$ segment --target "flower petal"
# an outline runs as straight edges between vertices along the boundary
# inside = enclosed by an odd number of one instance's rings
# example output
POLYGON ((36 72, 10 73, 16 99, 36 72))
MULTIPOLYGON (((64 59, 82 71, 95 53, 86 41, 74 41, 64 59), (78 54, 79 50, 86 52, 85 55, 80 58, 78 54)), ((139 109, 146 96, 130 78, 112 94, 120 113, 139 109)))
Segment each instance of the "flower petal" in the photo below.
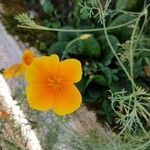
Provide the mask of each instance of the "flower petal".
POLYGON ((51 74, 54 74, 56 72, 58 63, 59 63, 59 57, 56 55, 52 55, 50 56, 43 56, 35 58, 30 66, 26 69, 26 73, 25 78, 28 83, 47 83, 48 76, 51 74))
POLYGON ((45 111, 53 107, 54 99, 53 95, 49 90, 44 84, 33 84, 26 87, 26 89, 27 99, 30 107, 38 110, 45 111))
POLYGON ((22 64, 15 64, 11 66, 10 67, 5 69, 2 73, 3 73, 4 77, 9 78, 13 77, 20 76, 24 73, 25 69, 25 65, 21 63, 22 64))
POLYGON ((69 80, 70 82, 75 83, 81 80, 82 74, 82 69, 80 61, 79 61, 75 59, 65 59, 67 60, 63 60, 60 64, 59 74, 62 74, 65 78, 69 80))
POLYGON ((55 113, 59 115, 64 115, 69 114, 73 112, 79 108, 81 104, 82 100, 82 99, 81 95, 79 91, 76 87, 75 85, 67 85, 67 87, 65 87, 65 88, 62 92, 57 94, 56 96, 55 94, 55 101, 54 106, 53 108, 55 113))

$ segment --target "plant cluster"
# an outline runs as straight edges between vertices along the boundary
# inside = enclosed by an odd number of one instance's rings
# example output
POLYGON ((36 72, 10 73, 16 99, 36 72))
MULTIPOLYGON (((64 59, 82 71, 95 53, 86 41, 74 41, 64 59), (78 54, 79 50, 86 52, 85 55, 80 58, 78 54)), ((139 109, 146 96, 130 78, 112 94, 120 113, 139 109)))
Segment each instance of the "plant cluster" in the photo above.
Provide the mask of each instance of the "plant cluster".
MULTIPOLYGON (((40 22, 41 25, 33 21, 33 12, 29 16, 25 13, 18 15, 15 17, 20 23, 19 27, 29 29, 43 30, 52 32, 56 30, 57 36, 53 44, 41 41, 38 48, 43 51, 48 55, 57 54, 62 60, 68 58, 75 58, 81 61, 83 68, 83 73, 82 80, 76 85, 82 94, 84 102, 89 109, 94 109, 99 118, 103 117, 110 126, 118 125, 122 133, 128 131, 133 132, 140 129, 146 133, 146 129, 148 128, 150 113, 149 102, 150 98, 149 89, 150 52, 149 48, 150 34, 150 24, 150 6, 148 0, 105 0, 107 1, 89 0, 63 1, 58 4, 57 0, 46 0, 41 3, 37 3, 41 6, 42 13, 44 16, 40 22)), ((36 0, 26 1, 31 6, 37 4, 36 0)))

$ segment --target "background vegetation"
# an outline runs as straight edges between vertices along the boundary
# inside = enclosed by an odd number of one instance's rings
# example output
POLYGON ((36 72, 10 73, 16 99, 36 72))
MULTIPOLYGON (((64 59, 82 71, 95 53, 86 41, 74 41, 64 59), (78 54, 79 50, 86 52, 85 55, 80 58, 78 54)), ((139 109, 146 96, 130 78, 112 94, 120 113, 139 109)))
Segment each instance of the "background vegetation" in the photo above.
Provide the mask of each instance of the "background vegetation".
POLYGON ((149 136, 150 114, 150 96, 149 92, 150 71, 150 5, 149 0, 75 0, 61 1, 57 0, 46 0, 42 2, 33 0, 29 1, 30 0, 12 0, 17 3, 18 8, 10 1, 6 2, 2 0, 3 3, 8 6, 3 17, 9 20, 11 18, 16 14, 15 20, 11 20, 7 25, 7 29, 13 34, 19 33, 20 40, 26 41, 46 55, 57 54, 63 59, 73 57, 79 59, 82 63, 84 73, 82 79, 77 85, 83 96, 84 103, 91 111, 91 109, 96 113, 98 120, 106 122, 113 131, 114 127, 116 131, 121 137, 115 137, 115 140, 107 139, 104 143, 98 141, 99 138, 102 141, 98 135, 91 133, 86 137, 76 137, 75 144, 71 143, 75 148, 73 149, 88 149, 92 150, 101 149, 118 149, 122 150, 129 149, 140 149, 142 150, 150 148, 149 136), (89 34, 90 37, 83 39, 81 38, 83 34, 89 34), (12 29, 11 26, 17 27, 18 21, 21 28, 12 29), (82 143, 78 139, 82 139, 82 143))

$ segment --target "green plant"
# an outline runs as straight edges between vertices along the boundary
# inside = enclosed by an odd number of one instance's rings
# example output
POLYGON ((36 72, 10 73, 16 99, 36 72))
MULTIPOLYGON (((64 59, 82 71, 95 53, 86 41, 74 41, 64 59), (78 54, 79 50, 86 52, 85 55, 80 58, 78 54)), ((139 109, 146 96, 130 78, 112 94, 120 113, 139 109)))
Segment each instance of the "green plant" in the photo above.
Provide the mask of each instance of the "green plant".
MULTIPOLYGON (((139 94, 134 94, 139 92, 139 86, 142 86, 142 82, 137 84, 142 73, 142 67, 149 62, 149 50, 145 46, 144 42, 145 36, 145 27, 147 23, 146 21, 148 17, 148 11, 149 5, 143 6, 139 12, 130 12, 127 10, 135 10, 135 3, 132 3, 131 6, 123 7, 119 0, 117 3, 117 7, 116 11, 112 10, 110 6, 111 4, 111 0, 107 0, 106 3, 101 3, 96 0, 94 1, 89 0, 85 2, 81 1, 79 5, 81 8, 81 13, 85 12, 89 12, 87 17, 83 18, 90 19, 95 19, 98 24, 94 22, 94 29, 86 28, 88 29, 61 28, 62 29, 54 28, 49 28, 38 25, 30 25, 22 20, 22 15, 15 18, 23 25, 19 25, 19 27, 34 29, 54 31, 58 31, 58 38, 59 42, 55 43, 49 51, 49 54, 55 53, 59 53, 62 57, 62 59, 66 57, 73 57, 77 58, 81 60, 83 65, 84 73, 82 81, 77 85, 83 94, 85 102, 95 102, 99 105, 96 108, 98 114, 107 114, 107 120, 109 120, 114 116, 118 115, 118 106, 116 106, 120 104, 114 102, 118 94, 123 94, 122 96, 118 95, 121 102, 122 101, 125 99, 125 102, 122 102, 129 109, 127 113, 123 111, 120 113, 123 113, 119 115, 120 122, 123 127, 123 131, 126 130, 126 126, 128 126, 131 132, 134 124, 138 124, 142 129, 145 132, 144 126, 142 122, 142 118, 148 121, 147 117, 149 116, 149 109, 144 105, 139 102, 139 94), (80 35, 84 32, 92 32, 94 36, 84 40, 80 39, 80 35), (137 116, 135 120, 131 119, 130 112, 132 115, 132 107, 138 103, 138 107, 135 107, 136 112, 137 116), (107 100, 105 106, 104 103, 105 99, 108 99, 109 95, 107 93, 107 97, 102 93, 107 90, 111 90, 111 95, 116 95, 111 97, 111 100, 107 100), (110 105, 112 102, 112 109, 107 113, 106 108, 105 110, 106 105, 110 105), (123 123, 122 119, 124 119, 128 122, 129 121, 134 121, 127 123, 123 123), (115 82, 124 82, 124 85, 120 85, 115 82), (126 96, 122 90, 125 87, 126 96), (139 26, 142 19, 143 25, 139 26), (111 111, 115 115, 111 116, 111 111), (100 28, 96 27, 100 25, 100 28), (121 92, 118 92, 119 88, 121 92), (146 51, 148 53, 143 53, 146 51), (125 79, 127 81, 125 84, 125 79)), ((148 104, 146 96, 141 102, 146 101, 148 104)), ((28 17, 29 21, 27 22, 32 22, 28 17)), ((126 108, 121 108, 124 110, 126 108)))
MULTIPOLYGON (((113 129, 113 127, 117 128, 117 135, 113 134, 109 136, 104 134, 104 138, 101 137, 101 133, 94 131, 90 131, 84 135, 77 133, 67 125, 65 123, 63 118, 58 118, 51 123, 45 121, 47 118, 40 119, 41 114, 32 110, 28 110, 29 115, 28 119, 34 129, 43 129, 47 126, 49 126, 47 135, 43 141, 46 141, 48 148, 52 148, 58 137, 58 130, 61 130, 60 124, 63 124, 63 128, 68 129, 63 131, 64 135, 70 136, 71 141, 67 144, 77 150, 97 150, 102 149, 107 150, 124 150, 128 149, 145 150, 149 149, 150 145, 149 132, 150 105, 149 82, 144 82, 143 78, 148 80, 150 76, 145 73, 143 68, 150 66, 150 46, 149 44, 150 40, 149 35, 150 5, 147 0, 118 0, 115 5, 113 0, 100 1, 98 0, 79 0, 75 3, 70 1, 72 10, 65 16, 66 10, 61 14, 55 6, 55 1, 47 0, 42 5, 42 12, 47 15, 41 22, 40 26, 37 21, 26 13, 15 16, 19 23, 18 27, 26 29, 30 29, 48 31, 56 31, 57 36, 53 44, 46 42, 40 41, 39 48, 49 55, 56 53, 63 59, 73 57, 78 59, 82 62, 83 70, 83 76, 81 81, 77 85, 82 94, 84 103, 89 109, 93 109, 99 118, 103 117, 104 121, 113 129), (50 143, 49 140, 53 141, 50 143), (51 135, 53 135, 53 140, 51 135)), ((67 6, 69 5, 65 2, 58 6, 67 6)), ((33 0, 31 5, 37 3, 33 0)), ((68 143, 64 139, 63 143, 68 143)))

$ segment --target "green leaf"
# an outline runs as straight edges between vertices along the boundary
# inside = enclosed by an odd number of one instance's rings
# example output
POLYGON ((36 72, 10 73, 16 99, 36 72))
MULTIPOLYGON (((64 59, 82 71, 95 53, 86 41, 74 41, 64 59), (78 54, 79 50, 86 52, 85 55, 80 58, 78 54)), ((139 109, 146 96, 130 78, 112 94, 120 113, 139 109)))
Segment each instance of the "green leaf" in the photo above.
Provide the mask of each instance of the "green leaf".
POLYGON ((88 19, 89 18, 89 14, 88 10, 83 10, 80 15, 80 18, 84 20, 88 19))
POLYGON ((116 8, 119 10, 128 10, 129 11, 140 10, 140 9, 143 5, 143 0, 117 0, 116 8))
POLYGON ((82 52, 82 55, 90 57, 99 57, 101 53, 101 51, 100 46, 98 42, 94 37, 91 37, 85 40, 82 40, 81 43, 81 47, 80 48, 82 52))
POLYGON ((39 50, 45 50, 47 48, 47 44, 44 42, 40 42, 39 45, 39 50))
POLYGON ((78 40, 74 42, 75 43, 71 45, 68 49, 69 50, 67 50, 69 55, 81 55, 82 51, 81 52, 80 45, 81 41, 79 40, 78 40))
POLYGON ((88 80, 88 78, 83 76, 81 80, 79 81, 81 82, 76 83, 76 85, 80 92, 83 93, 85 91, 87 82, 88 80))
POLYGON ((142 55, 140 59, 139 57, 136 61, 136 63, 135 63, 133 68, 134 78, 137 78, 142 75, 143 70, 142 59, 142 55))
MULTIPOLYGON (((101 47, 102 52, 101 59, 102 57, 101 62, 102 63, 105 65, 107 65, 111 64, 112 58, 113 60, 114 54, 112 52, 110 47, 105 36, 104 35, 99 38, 99 42, 101 47)), ((112 45, 112 46, 116 52, 118 50, 118 46, 119 42, 117 38, 115 36, 111 35, 108 36, 108 37, 112 45)))
POLYGON ((104 76, 100 75, 92 75, 88 78, 89 77, 82 77, 82 80, 78 83, 76 84, 81 93, 82 93, 86 92, 84 91, 87 90, 91 83, 94 82, 98 85, 102 85, 103 86, 107 85, 107 81, 105 80, 104 76))
POLYGON ((61 24, 59 20, 54 19, 50 21, 51 23, 51 27, 54 28, 60 28, 61 26, 61 24))
MULTIPOLYGON (((128 1, 128 0, 118 0, 116 6, 117 9, 119 10, 123 10, 127 7, 128 1)), ((130 0, 131 1, 133 0, 130 0)))
POLYGON ((92 74, 88 79, 85 85, 85 90, 93 80, 94 76, 92 74))
POLYGON ((65 48, 67 44, 67 42, 57 42, 53 44, 52 44, 49 50, 48 49, 48 54, 51 55, 52 54, 56 54, 60 56, 61 56, 63 51, 65 48))
POLYGON ((145 42, 143 42, 145 47, 149 49, 150 49, 150 36, 148 39, 148 36, 146 40, 143 41, 145 42))
MULTIPOLYGON (((58 40, 61 42, 66 41, 70 41, 76 38, 77 38, 77 33, 73 32, 58 32, 58 40)), ((70 26, 64 26, 63 29, 74 29, 70 26)))
MULTIPOLYGON (((134 15, 124 14, 120 14, 122 15, 116 16, 118 17, 114 19, 110 25, 111 26, 121 25, 126 23, 130 21, 134 18, 136 18, 132 16, 134 15)), ((121 28, 117 28, 117 30, 121 30, 121 28)), ((116 29, 115 28, 115 30, 116 30, 116 29)))
MULTIPOLYGON (((102 112, 104 112, 104 114, 106 117, 107 122, 111 125, 112 125, 114 118, 115 116, 116 118, 116 115, 111 106, 110 100, 109 102, 108 99, 105 99, 102 104, 102 112)), ((101 113, 100 111, 100 113, 98 112, 100 115, 101 113)), ((103 114, 102 113, 102 115, 103 115, 103 114)))
POLYGON ((107 82, 103 75, 94 75, 93 80, 93 82, 97 83, 99 85, 106 86, 107 84, 107 82))
POLYGON ((51 15, 53 13, 54 9, 53 5, 50 1, 46 0, 42 6, 43 10, 46 14, 51 15))
POLYGON ((106 81, 104 77, 105 76, 99 75, 92 75, 89 77, 82 77, 82 80, 78 83, 76 84, 82 94, 86 89, 87 89, 92 82, 98 83, 96 84, 99 85, 106 85, 107 82, 106 81))
POLYGON ((105 78, 107 85, 111 84, 113 78, 113 74, 112 70, 108 67, 104 66, 103 64, 99 63, 98 65, 100 69, 100 70, 105 78))
POLYGON ((93 87, 88 87, 85 93, 84 99, 85 97, 84 101, 87 102, 92 102, 96 101, 101 97, 101 93, 99 89, 95 88, 92 86, 93 87))
MULTIPOLYGON (((120 41, 124 41, 128 40, 131 36, 133 29, 134 28, 129 27, 129 24, 128 26, 120 27, 116 29, 111 30, 107 33, 115 35, 119 38, 120 41)), ((108 27, 112 27, 121 25, 129 22, 135 19, 136 17, 133 15, 125 14, 121 14, 123 15, 120 15, 112 21, 108 27)))
POLYGON ((128 81, 126 77, 119 77, 119 81, 115 82, 117 81, 112 81, 111 84, 108 85, 111 91, 116 92, 121 91, 123 89, 127 91, 132 91, 132 88, 129 79, 128 81))

